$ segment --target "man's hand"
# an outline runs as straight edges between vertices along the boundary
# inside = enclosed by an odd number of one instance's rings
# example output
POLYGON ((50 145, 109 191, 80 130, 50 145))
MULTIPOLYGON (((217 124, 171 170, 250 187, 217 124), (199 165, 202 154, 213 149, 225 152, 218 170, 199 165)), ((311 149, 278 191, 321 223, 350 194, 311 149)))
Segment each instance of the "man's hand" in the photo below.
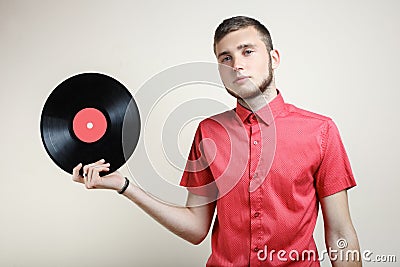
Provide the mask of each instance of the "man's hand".
POLYGON ((100 172, 104 172, 109 171, 110 164, 105 162, 103 159, 93 163, 83 166, 83 176, 78 173, 82 167, 81 163, 76 166, 73 170, 72 180, 79 183, 85 184, 87 189, 103 189, 120 190, 124 186, 125 180, 123 176, 119 172, 115 172, 104 176, 100 176, 100 172))

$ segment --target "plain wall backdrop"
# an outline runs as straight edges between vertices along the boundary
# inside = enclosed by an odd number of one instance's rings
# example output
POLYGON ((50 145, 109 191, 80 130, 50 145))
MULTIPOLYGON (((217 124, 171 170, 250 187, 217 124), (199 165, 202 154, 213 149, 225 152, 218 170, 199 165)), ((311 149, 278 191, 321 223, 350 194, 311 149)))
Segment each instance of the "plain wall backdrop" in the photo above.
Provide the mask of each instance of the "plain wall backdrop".
MULTIPOLYGON (((282 61, 276 73, 276 82, 286 101, 315 112, 332 117, 338 126, 352 165, 358 186, 349 191, 351 213, 359 238, 362 250, 371 250, 376 255, 396 255, 400 262, 398 222, 400 218, 398 191, 400 186, 398 169, 399 125, 397 102, 399 98, 398 73, 400 38, 399 1, 344 1, 210 1, 32 1, 0 0, 0 109, 1 113, 0 158, 1 169, 0 184, 0 266, 204 266, 210 252, 210 236, 200 246, 194 246, 170 233, 129 201, 114 192, 102 191, 88 191, 82 186, 72 182, 70 176, 55 165, 45 151, 40 138, 39 124, 42 107, 51 91, 61 82, 72 75, 83 72, 100 72, 113 76, 128 87, 133 94, 148 79, 168 67, 187 62, 200 61, 215 62, 212 47, 214 29, 223 19, 236 15, 247 15, 257 18, 270 29, 275 47, 280 50, 282 61)), ((320 217, 314 233, 320 251, 324 249, 323 225, 320 217)), ((364 263, 364 266, 397 266, 396 263, 364 263)), ((193 122, 187 131, 190 136, 196 127, 193 122)), ((189 149, 187 141, 182 150, 189 149)), ((322 266, 331 265, 326 260, 322 266)), ((126 166, 120 172, 127 173, 126 166)))

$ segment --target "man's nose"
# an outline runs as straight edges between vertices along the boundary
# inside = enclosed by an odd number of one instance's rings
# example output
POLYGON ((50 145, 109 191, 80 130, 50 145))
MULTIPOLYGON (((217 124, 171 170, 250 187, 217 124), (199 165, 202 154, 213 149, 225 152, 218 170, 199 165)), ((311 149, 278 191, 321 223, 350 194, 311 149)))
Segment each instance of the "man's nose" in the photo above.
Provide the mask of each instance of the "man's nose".
POLYGON ((234 71, 239 72, 237 71, 242 71, 244 69, 244 65, 242 60, 238 57, 236 57, 232 59, 233 62, 232 67, 234 71))

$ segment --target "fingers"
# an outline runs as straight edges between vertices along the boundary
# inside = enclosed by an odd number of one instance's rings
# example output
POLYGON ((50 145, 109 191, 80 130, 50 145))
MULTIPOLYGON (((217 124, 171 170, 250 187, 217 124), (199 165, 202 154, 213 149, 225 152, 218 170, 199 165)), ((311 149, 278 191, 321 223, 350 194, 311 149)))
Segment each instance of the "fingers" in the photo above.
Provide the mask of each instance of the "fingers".
POLYGON ((83 168, 83 173, 86 174, 87 174, 88 170, 88 168, 92 167, 93 166, 100 165, 105 163, 105 161, 106 160, 102 159, 98 161, 97 162, 86 165, 83 168))
POLYGON ((88 168, 86 168, 86 173, 84 170, 84 181, 86 188, 90 189, 95 188, 102 185, 102 180, 103 180, 99 173, 101 172, 105 172, 109 171, 109 168, 110 164, 108 163, 103 163, 101 164, 91 164, 84 166, 88 168))
POLYGON ((101 189, 120 190, 124 186, 125 182, 125 178, 117 171, 110 173, 110 164, 105 162, 105 160, 100 160, 98 161, 84 166, 80 163, 73 169, 73 173, 72 177, 74 181, 84 184, 87 189, 101 189), (102 171, 105 175, 99 176, 102 171), (83 176, 78 173, 83 171, 83 176))
POLYGON ((85 184, 86 188, 89 189, 101 187, 102 178, 99 173, 102 172, 107 172, 111 169, 109 169, 110 165, 109 163, 105 163, 104 159, 98 160, 100 161, 83 166, 83 176, 79 174, 79 173, 82 168, 82 163, 79 163, 74 169, 73 167, 72 178, 73 181, 85 184))

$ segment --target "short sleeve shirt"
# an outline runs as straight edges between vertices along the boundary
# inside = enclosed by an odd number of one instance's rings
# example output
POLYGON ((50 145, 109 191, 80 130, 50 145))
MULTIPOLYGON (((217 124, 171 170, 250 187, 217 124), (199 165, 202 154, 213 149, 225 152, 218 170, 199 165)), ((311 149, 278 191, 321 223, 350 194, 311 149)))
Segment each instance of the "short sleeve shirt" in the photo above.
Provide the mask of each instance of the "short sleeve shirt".
POLYGON ((215 196, 217 203, 217 213, 212 232, 212 252, 207 262, 206 266, 319 266, 317 249, 313 237, 318 211, 319 199, 352 187, 356 185, 346 153, 336 125, 330 118, 300 109, 284 102, 282 95, 279 91, 277 96, 267 105, 254 113, 237 103, 236 108, 203 120, 198 126, 189 155, 187 165, 181 180, 181 185, 187 187, 190 192, 200 195, 215 196), (302 252, 307 252, 307 257, 302 256, 302 252), (284 251, 277 257, 280 250, 284 251))

